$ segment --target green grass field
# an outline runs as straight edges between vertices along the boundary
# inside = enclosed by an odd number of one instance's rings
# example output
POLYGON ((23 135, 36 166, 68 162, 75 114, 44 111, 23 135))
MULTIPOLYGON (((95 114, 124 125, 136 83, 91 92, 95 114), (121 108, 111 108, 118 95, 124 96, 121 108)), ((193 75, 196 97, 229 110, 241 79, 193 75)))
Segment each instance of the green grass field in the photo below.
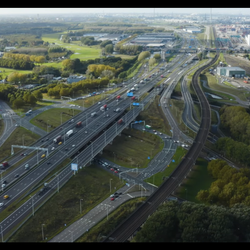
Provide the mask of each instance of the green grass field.
POLYGON ((51 109, 47 110, 31 119, 30 123, 44 130, 49 132, 61 125, 61 121, 63 123, 75 117, 72 115, 76 115, 82 111, 78 110, 63 108, 53 108, 55 109, 51 109), (61 114, 62 112, 62 116, 61 114))
MULTIPOLYGON (((2 159, 6 157, 11 156, 11 145, 23 145, 23 141, 24 142, 24 146, 28 146, 30 145, 40 138, 40 136, 22 127, 17 127, 15 130, 8 138, 0 148, 0 159, 2 159)), ((15 151, 15 153, 20 151, 22 149, 16 148, 15 151)))
POLYGON ((156 174, 144 180, 144 181, 152 184, 159 187, 163 182, 166 177, 169 177, 174 170, 179 164, 187 152, 187 150, 181 147, 177 147, 177 149, 172 159, 174 162, 170 161, 172 162, 168 165, 164 171, 156 173, 156 174))
POLYGON ((55 34, 45 34, 42 36, 42 40, 46 42, 53 43, 62 47, 66 48, 66 49, 74 51, 75 54, 70 55, 70 59, 73 59, 78 58, 81 60, 85 60, 99 58, 100 56, 101 49, 97 49, 96 47, 88 46, 81 46, 77 44, 71 43, 64 43, 58 39, 61 35, 63 33, 59 33, 55 34))
POLYGON ((143 132, 138 130, 129 128, 124 130, 121 135, 116 137, 113 142, 112 145, 108 145, 103 151, 102 156, 115 163, 122 166, 130 168, 145 168, 151 160, 148 160, 148 156, 153 157, 159 152, 161 151, 164 145, 162 139, 155 135, 147 132, 143 132))
POLYGON ((176 196, 177 196, 181 198, 186 199, 193 202, 200 203, 196 198, 197 193, 201 190, 208 190, 211 184, 214 180, 209 174, 207 170, 207 166, 208 162, 202 158, 198 158, 196 162, 196 164, 193 169, 187 177, 186 179, 181 186, 181 187, 176 190, 176 196))
POLYGON ((93 165, 92 166, 86 167, 81 170, 74 176, 61 188, 59 193, 57 193, 36 212, 34 217, 31 217, 9 241, 12 242, 42 242, 41 225, 44 224, 44 236, 48 241, 65 228, 64 224, 69 225, 81 217, 105 199, 110 196, 110 178, 112 178, 112 192, 124 185, 124 183, 120 181, 118 177, 113 174, 93 165), (80 214, 79 208, 80 204, 80 198, 81 200, 82 213, 80 214))
POLYGON ((1 70, 0 74, 4 80, 9 74, 13 73, 11 72, 16 72, 24 74, 28 74, 32 73, 32 70, 17 70, 9 68, 6 68, 0 67, 0 72, 1 70))

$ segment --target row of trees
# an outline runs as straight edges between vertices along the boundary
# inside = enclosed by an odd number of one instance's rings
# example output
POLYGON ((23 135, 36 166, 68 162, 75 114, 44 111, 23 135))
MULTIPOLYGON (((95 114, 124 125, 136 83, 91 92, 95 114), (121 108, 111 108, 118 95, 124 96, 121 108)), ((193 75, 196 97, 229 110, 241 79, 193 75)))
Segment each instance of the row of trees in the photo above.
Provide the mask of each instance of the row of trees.
POLYGON ((220 110, 220 112, 221 128, 230 134, 233 139, 246 143, 248 145, 250 145, 250 116, 246 109, 242 107, 238 106, 223 106, 220 110))
POLYGON ((0 67, 10 68, 17 69, 25 70, 29 70, 33 69, 34 65, 35 67, 34 63, 22 60, 16 60, 18 59, 13 60, 13 59, 0 58, 0 67))
POLYGON ((101 41, 97 41, 93 38, 95 37, 89 36, 85 36, 87 37, 82 37, 81 39, 81 43, 85 45, 91 46, 92 45, 96 45, 101 43, 101 41))
POLYGON ((105 71, 109 71, 112 72, 108 74, 112 74, 110 75, 114 76, 116 69, 112 67, 108 66, 110 65, 96 64, 90 64, 88 67, 86 74, 89 75, 87 74, 92 74, 93 76, 97 78, 98 77, 103 76, 103 72, 105 71))
POLYGON ((29 55, 31 56, 24 54, 18 54, 8 53, 4 53, 4 54, 3 58, 15 60, 25 61, 26 62, 41 63, 41 64, 45 62, 45 57, 43 56, 29 55))
POLYGON ((250 238, 250 229, 249 225, 250 221, 250 208, 246 206, 238 204, 230 208, 226 208, 221 206, 207 206, 190 202, 183 202, 182 204, 172 201, 160 206, 154 214, 149 217, 141 229, 132 240, 136 242, 249 242, 250 238))
POLYGON ((142 51, 143 47, 139 45, 127 45, 123 46, 122 44, 118 43, 115 46, 115 50, 119 52, 120 54, 137 55, 142 51))
POLYGON ((214 160, 208 163, 208 170, 210 174, 216 181, 213 182, 208 190, 203 190, 199 191, 197 195, 197 199, 205 203, 209 204, 213 204, 227 206, 232 206, 238 203, 244 204, 250 207, 250 170, 246 168, 242 168, 238 170, 228 165, 225 161, 221 160, 214 160))
POLYGON ((52 97, 59 98, 62 96, 72 96, 73 94, 74 93, 80 95, 84 93, 88 93, 93 91, 99 88, 103 88, 107 86, 109 82, 109 80, 105 78, 104 79, 94 80, 88 79, 77 82, 70 84, 71 85, 60 83, 62 84, 51 84, 46 87, 41 89, 41 91, 48 94, 48 96, 52 97))
POLYGON ((228 158, 233 160, 246 166, 250 166, 250 146, 244 143, 236 141, 231 138, 227 137, 221 137, 223 138, 219 138, 215 144, 215 149, 228 158))
POLYGON ((80 61, 79 59, 75 59, 71 60, 72 59, 66 59, 62 61, 63 72, 67 73, 80 73, 84 74, 87 70, 89 65, 93 64, 97 64, 101 63, 105 65, 109 65, 111 67, 115 68, 114 76, 116 77, 122 72, 127 70, 133 66, 137 59, 137 56, 133 59, 122 59, 119 57, 109 57, 111 58, 107 58, 103 59, 97 58, 94 60, 80 61))
POLYGON ((18 109, 27 104, 32 105, 36 104, 37 100, 42 100, 43 98, 43 96, 41 90, 36 90, 31 93, 31 91, 24 90, 20 89, 16 89, 14 86, 7 84, 1 84, 0 87, 0 99, 1 99, 7 102, 10 102, 13 107, 18 109))

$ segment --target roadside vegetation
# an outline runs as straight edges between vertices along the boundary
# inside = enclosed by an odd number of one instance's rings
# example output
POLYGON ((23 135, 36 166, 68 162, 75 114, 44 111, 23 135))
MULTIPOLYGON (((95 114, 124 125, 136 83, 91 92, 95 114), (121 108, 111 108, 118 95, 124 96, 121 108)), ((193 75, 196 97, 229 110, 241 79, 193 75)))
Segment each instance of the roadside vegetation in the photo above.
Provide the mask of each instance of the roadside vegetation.
POLYGON ((32 124, 48 132, 52 131, 63 123, 69 120, 75 118, 73 117, 82 111, 80 110, 71 109, 63 108, 54 108, 45 111, 31 119, 30 122, 32 124))
MULTIPOLYGON (((48 241, 60 232, 65 229, 64 223, 65 224, 69 225, 76 221, 110 195, 110 178, 113 178, 112 186, 118 189, 124 185, 119 179, 119 178, 108 172, 98 167, 92 165, 82 169, 74 176, 61 188, 59 193, 57 193, 36 212, 34 217, 31 217, 11 238, 9 242, 42 242, 41 229, 41 224, 45 224, 44 229, 44 236, 47 242, 48 241), (82 213, 79 213, 80 199, 84 199, 81 201, 82 213)), ((111 192, 115 192, 113 188, 111 192)))
POLYGON ((104 148, 102 156, 103 157, 119 165, 130 168, 146 168, 149 162, 148 157, 149 156, 152 158, 158 153, 162 150, 164 145, 162 139, 158 136, 147 132, 129 128, 124 130, 121 134, 121 136, 117 136, 112 143, 112 145, 109 145, 104 148))
POLYGON ((206 160, 202 158, 198 158, 194 167, 193 165, 192 171, 188 174, 186 179, 184 179, 180 187, 175 191, 175 195, 185 200, 197 203, 203 203, 197 199, 197 195, 200 190, 207 190, 210 186, 211 184, 214 180, 209 173, 207 168, 208 164, 207 160, 206 160))
MULTIPOLYGON (((17 127, 14 131, 8 138, 0 148, 0 159, 11 156, 11 145, 20 145, 29 146, 40 138, 40 136, 22 127, 17 127)), ((17 148, 13 150, 16 152, 14 153, 18 153, 21 149, 17 148)))
POLYGON ((108 219, 108 221, 106 217, 77 240, 76 242, 100 242, 110 233, 121 223, 137 208, 142 204, 142 202, 146 200, 146 196, 141 198, 134 198, 130 200, 119 206, 116 210, 109 214, 108 219))

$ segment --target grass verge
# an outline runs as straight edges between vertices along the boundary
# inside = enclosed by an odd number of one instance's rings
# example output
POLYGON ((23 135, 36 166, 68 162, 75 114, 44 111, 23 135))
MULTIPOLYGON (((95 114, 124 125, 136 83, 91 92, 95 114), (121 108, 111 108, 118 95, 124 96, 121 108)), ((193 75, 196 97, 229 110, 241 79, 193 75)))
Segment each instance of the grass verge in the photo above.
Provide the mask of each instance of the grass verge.
MULTIPOLYGON (((11 145, 22 145, 29 146, 40 138, 40 136, 22 127, 17 127, 14 131, 8 138, 0 148, 0 159, 10 156, 11 156, 11 145)), ((22 149, 16 148, 15 151, 16 154, 18 152, 22 149)))
POLYGON ((61 120, 63 124, 64 123, 70 119, 74 118, 74 115, 76 115, 82 111, 78 110, 63 108, 54 108, 45 111, 31 119, 30 122, 31 123, 36 126, 44 130, 49 132, 61 125, 61 120))
POLYGON ((198 158, 196 162, 196 164, 193 168, 193 169, 184 181, 180 187, 176 190, 176 196, 187 200, 192 202, 201 203, 201 202, 196 199, 197 193, 201 190, 208 190, 211 184, 214 180, 209 174, 207 170, 207 166, 208 162, 202 158, 198 158))
POLYGON ((108 160, 112 161, 121 166, 132 168, 138 167, 139 168, 145 168, 151 160, 148 160, 148 156, 151 156, 151 158, 163 149, 164 145, 161 138, 153 134, 149 133, 145 131, 143 132, 139 130, 129 128, 124 130, 121 135, 116 137, 113 142, 112 145, 108 145, 103 151, 103 157, 108 159, 108 160))

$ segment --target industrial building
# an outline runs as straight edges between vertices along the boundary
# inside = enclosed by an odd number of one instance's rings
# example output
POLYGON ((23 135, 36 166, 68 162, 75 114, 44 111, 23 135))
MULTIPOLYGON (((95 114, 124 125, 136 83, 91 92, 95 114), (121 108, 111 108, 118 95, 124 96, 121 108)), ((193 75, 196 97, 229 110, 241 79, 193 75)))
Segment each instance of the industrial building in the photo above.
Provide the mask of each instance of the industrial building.
POLYGON ((245 71, 245 70, 239 67, 217 67, 217 74, 220 75, 224 76, 233 77, 237 78, 244 77, 246 72, 245 71))
POLYGON ((80 82, 78 81, 84 80, 87 78, 85 76, 81 76, 71 75, 67 78, 67 83, 80 82))
MULTIPOLYGON (((139 36, 132 40, 130 43, 145 46, 148 44, 151 44, 152 47, 152 44, 166 44, 167 42, 172 41, 176 38, 175 37, 173 33, 146 33, 144 34, 139 36)), ((163 45, 159 45, 161 46, 163 45)))
POLYGON ((201 33, 201 29, 200 29, 196 27, 187 27, 183 29, 185 31, 189 33, 201 33))

